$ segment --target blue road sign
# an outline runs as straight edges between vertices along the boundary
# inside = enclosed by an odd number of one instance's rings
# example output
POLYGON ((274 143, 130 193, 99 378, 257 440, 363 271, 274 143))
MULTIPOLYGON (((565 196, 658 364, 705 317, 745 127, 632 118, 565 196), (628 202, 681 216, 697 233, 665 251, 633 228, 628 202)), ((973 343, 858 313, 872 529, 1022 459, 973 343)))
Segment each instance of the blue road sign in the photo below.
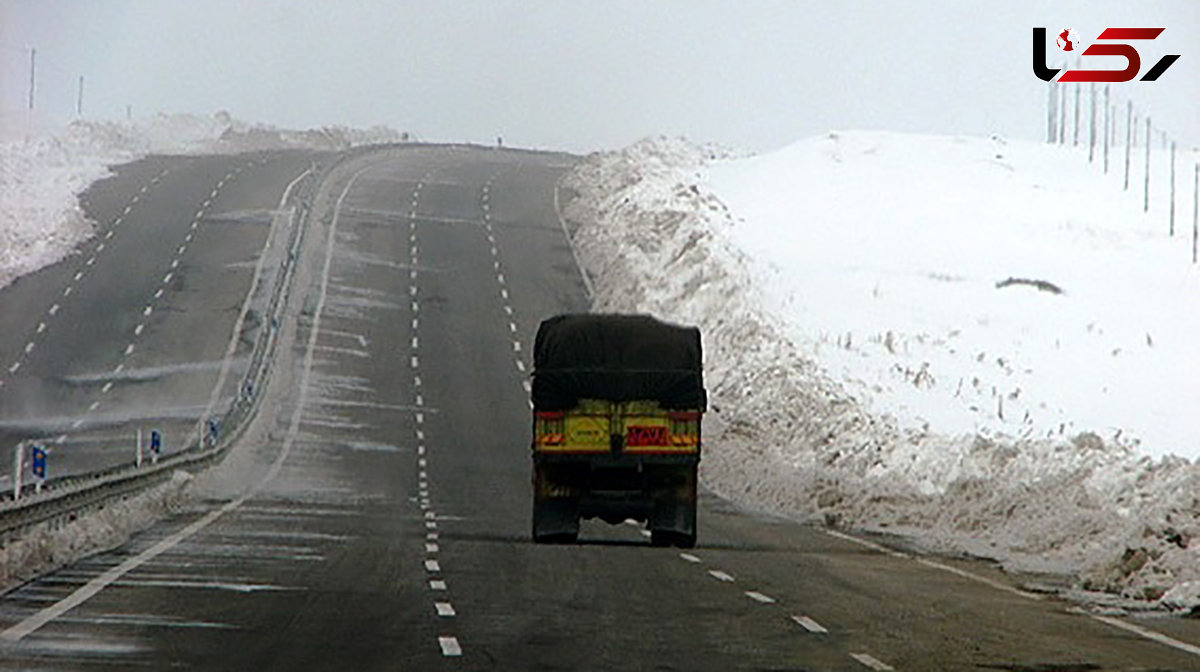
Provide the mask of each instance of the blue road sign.
POLYGON ((210 442, 215 445, 219 436, 219 426, 218 421, 214 419, 210 419, 208 422, 208 434, 210 442))
POLYGON ((152 430, 150 438, 150 449, 152 453, 156 455, 161 452, 161 433, 157 430, 152 430))
POLYGON ((45 479, 46 475, 46 466, 47 454, 43 447, 34 445, 31 450, 32 473, 39 479, 45 479))

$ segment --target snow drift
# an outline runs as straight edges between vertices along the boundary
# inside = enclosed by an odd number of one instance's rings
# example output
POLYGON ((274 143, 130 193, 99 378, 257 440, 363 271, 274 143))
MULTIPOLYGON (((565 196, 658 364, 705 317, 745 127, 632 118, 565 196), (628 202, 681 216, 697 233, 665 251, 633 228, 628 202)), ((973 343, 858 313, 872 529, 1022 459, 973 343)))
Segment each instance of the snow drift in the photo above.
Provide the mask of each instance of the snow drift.
POLYGON ((1070 150, 992 138, 948 138, 881 133, 831 133, 765 156, 732 160, 715 150, 666 139, 648 140, 621 151, 589 157, 563 184, 580 195, 567 208, 583 263, 596 280, 596 311, 643 311, 703 328, 711 407, 703 474, 709 488, 746 504, 865 530, 899 533, 930 550, 994 557, 1010 569, 1070 575, 1080 589, 1118 594, 1132 606, 1194 609, 1200 598, 1200 466, 1171 453, 1196 454, 1200 426, 1189 408, 1199 397, 1193 373, 1200 356, 1195 340, 1200 281, 1178 241, 1166 237, 1165 217, 1156 220, 1070 150))

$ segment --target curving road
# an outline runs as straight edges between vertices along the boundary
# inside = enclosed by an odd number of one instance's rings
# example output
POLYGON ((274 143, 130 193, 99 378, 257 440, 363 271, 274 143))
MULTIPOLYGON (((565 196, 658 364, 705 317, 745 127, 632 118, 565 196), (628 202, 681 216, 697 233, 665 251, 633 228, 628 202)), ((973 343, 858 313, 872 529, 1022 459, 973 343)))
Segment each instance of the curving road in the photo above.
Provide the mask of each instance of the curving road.
MULTIPOLYGON (((345 162, 320 187, 266 408, 227 462, 199 480, 192 505, 126 544, 26 584, 0 600, 0 669, 410 670, 1200 670, 1200 628, 1195 620, 1093 618, 1043 594, 1027 592, 983 564, 916 557, 853 537, 747 512, 710 495, 702 501, 699 545, 691 552, 651 547, 638 526, 586 523, 579 546, 536 546, 529 542, 529 345, 539 320, 556 312, 587 309, 587 295, 556 212, 556 182, 574 159, 559 154, 433 146, 388 150, 345 162), (1154 641, 1138 628, 1162 633, 1169 641, 1154 641)), ((234 305, 243 285, 204 291, 213 304, 234 305)), ((272 182, 275 201, 290 178, 304 169, 302 156, 272 182)), ((212 360, 215 351, 201 347, 188 360, 212 360)))

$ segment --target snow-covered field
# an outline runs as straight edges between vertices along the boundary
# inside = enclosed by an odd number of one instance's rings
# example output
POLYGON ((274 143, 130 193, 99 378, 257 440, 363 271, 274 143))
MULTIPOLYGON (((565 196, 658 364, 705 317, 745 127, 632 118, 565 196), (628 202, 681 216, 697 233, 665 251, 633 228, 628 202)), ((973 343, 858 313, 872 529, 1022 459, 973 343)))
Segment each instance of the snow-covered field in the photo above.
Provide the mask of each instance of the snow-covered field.
POLYGON ((156 116, 128 123, 92 121, 77 121, 60 130, 40 129, 27 138, 14 129, 6 129, 12 134, 0 136, 0 289, 18 277, 58 261, 93 233, 92 223, 86 220, 76 198, 91 182, 109 175, 108 167, 154 153, 208 153, 294 147, 341 149, 355 145, 400 140, 403 135, 385 127, 362 130, 337 127, 300 131, 284 130, 241 122, 222 112, 211 116, 181 114, 156 116))
MULTIPOLYGON (((1144 215, 1139 190, 1123 193, 1120 174, 1104 176, 1077 150, 999 139, 850 132, 814 137, 768 155, 738 159, 681 141, 658 139, 589 158, 564 184, 581 194, 567 209, 583 261, 597 282, 597 310, 644 311, 703 328, 711 402, 703 473, 710 487, 741 502, 844 526, 902 534, 925 549, 995 557, 1011 569, 1073 575, 1078 589, 1121 595, 1129 605, 1185 609, 1200 606, 1200 463, 1200 415, 1193 410, 1200 397, 1200 270, 1190 264, 1190 190, 1179 198, 1177 228, 1189 235, 1167 236, 1166 204, 1160 195, 1144 215)), ((1158 190, 1166 188, 1161 156, 1154 156, 1158 190)))

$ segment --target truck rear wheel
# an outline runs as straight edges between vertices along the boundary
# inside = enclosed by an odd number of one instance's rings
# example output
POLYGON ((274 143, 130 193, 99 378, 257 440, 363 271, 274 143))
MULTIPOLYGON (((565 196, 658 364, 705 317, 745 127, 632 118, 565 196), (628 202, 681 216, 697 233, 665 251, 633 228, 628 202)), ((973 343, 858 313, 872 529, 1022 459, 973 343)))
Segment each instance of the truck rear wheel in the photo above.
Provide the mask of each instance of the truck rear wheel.
POLYGON ((532 514, 532 535, 535 543, 562 544, 576 543, 580 526, 577 503, 571 500, 557 499, 551 499, 540 501, 535 501, 532 514))

